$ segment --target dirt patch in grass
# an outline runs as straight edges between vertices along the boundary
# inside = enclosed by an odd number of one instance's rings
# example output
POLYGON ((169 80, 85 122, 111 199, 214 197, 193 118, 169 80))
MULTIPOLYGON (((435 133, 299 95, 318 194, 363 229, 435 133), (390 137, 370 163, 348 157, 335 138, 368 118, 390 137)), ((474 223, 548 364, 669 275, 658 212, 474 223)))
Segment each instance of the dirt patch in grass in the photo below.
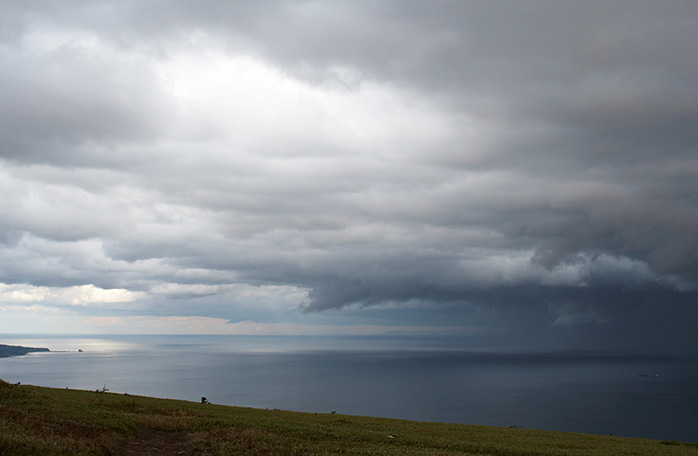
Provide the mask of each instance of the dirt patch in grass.
POLYGON ((183 434, 167 431, 149 428, 142 428, 134 438, 126 442, 116 453, 119 456, 174 455, 183 455, 188 454, 187 437, 183 434))

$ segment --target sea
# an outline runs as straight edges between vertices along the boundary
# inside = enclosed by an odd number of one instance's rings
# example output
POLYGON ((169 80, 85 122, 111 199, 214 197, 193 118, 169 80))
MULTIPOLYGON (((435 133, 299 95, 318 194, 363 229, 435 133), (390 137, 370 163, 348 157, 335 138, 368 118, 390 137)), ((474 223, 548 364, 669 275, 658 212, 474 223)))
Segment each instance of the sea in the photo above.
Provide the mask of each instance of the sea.
POLYGON ((529 428, 689 442, 698 442, 698 356, 645 355, 605 352, 509 352, 465 350, 447 337, 372 336, 340 337, 298 336, 114 336, 0 335, 1 344, 50 348, 50 352, 32 353, 22 357, 0 358, 0 378, 8 382, 96 391, 105 388, 114 393, 199 401, 204 397, 216 404, 317 413, 333 413, 427 421, 529 428))

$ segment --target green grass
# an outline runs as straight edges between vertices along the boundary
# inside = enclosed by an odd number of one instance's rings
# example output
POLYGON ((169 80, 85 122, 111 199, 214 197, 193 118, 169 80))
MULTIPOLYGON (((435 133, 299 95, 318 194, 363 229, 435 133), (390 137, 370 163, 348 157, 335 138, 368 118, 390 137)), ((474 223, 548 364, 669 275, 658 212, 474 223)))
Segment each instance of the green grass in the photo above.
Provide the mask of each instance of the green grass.
POLYGON ((698 455, 698 444, 510 428, 417 422, 333 414, 318 414, 252 409, 136 396, 8 384, 0 380, 0 455, 108 455, 135 454, 124 451, 125 446, 141 437, 146 429, 166 431, 185 446, 186 454, 203 455, 249 454, 254 455, 455 455, 539 456, 548 455, 648 455, 698 455))

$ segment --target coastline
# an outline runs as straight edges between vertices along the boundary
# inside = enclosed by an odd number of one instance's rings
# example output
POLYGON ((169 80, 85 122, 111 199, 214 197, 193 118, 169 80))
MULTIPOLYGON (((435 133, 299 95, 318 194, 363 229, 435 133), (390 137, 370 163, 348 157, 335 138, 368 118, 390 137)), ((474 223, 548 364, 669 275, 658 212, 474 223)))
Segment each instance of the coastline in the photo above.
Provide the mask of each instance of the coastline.
POLYGON ((36 352, 47 352, 51 351, 47 348, 43 348, 29 347, 8 345, 0 344, 0 358, 10 357, 17 356, 23 356, 29 353, 36 352))

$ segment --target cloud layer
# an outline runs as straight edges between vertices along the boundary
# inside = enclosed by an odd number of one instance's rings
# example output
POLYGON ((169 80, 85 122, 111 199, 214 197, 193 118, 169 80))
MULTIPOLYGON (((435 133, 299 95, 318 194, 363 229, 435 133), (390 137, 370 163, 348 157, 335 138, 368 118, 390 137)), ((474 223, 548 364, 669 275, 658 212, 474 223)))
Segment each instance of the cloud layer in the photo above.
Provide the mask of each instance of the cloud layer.
MULTIPOLYGON (((658 306, 673 315, 688 311, 683 303, 696 297, 698 266, 698 46, 695 42, 698 8, 693 2, 502 2, 497 4, 466 2, 273 2, 242 4, 223 2, 69 2, 0 3, 0 232, 0 283, 35 290, 120 290, 138 299, 100 301, 98 292, 80 315, 218 318, 235 322, 306 324, 383 324, 378 315, 412 327, 418 319, 429 325, 453 308, 460 325, 490 325, 487 309, 525 308, 542 318, 530 328, 626 325, 634 311, 653 319, 658 306), (242 290, 259 290, 259 297, 241 296, 242 290)), ((44 304, 61 308, 65 303, 49 291, 44 304)), ((499 320, 506 333, 512 313, 499 320)))

